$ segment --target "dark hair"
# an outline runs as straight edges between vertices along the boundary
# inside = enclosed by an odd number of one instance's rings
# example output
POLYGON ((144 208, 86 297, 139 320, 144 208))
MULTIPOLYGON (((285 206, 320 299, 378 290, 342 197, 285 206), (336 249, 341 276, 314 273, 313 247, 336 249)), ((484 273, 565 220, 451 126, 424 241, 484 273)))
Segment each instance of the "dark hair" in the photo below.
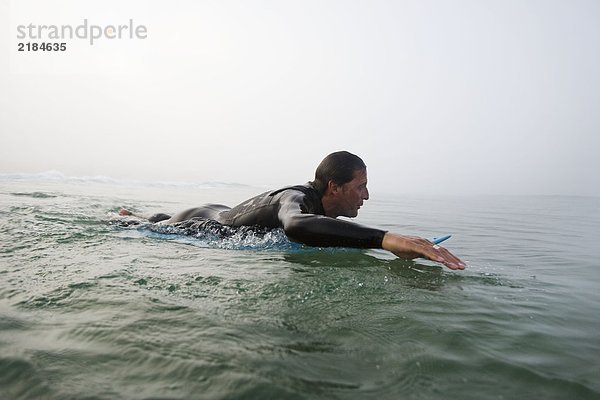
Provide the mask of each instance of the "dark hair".
POLYGON ((317 191, 322 195, 324 194, 330 180, 338 185, 342 185, 352 180, 355 171, 366 169, 366 165, 360 157, 346 151, 339 151, 330 154, 323 159, 317 168, 315 174, 315 178, 312 184, 317 191))

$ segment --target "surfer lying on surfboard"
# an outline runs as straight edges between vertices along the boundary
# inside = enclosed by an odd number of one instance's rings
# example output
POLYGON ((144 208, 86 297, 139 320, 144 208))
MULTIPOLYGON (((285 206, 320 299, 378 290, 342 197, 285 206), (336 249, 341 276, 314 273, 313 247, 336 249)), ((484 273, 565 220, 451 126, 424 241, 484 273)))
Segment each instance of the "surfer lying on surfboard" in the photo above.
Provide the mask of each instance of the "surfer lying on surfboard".
MULTIPOLYGON (((422 257, 442 264, 451 269, 465 269, 465 264, 446 249, 431 241, 418 237, 402 235, 338 219, 339 216, 356 217, 359 209, 369 197, 366 164, 357 156, 344 150, 327 155, 317 168, 314 180, 304 185, 291 186, 261 194, 242 203, 233 208, 217 204, 211 204, 186 210, 172 216, 165 214, 156 214, 149 218, 150 223, 173 224, 193 219, 200 223, 204 221, 229 226, 258 226, 266 228, 282 228, 291 240, 311 246, 325 247, 334 246, 338 247, 379 248, 387 250, 399 257, 411 259, 422 257)), ((122 209, 120 215, 133 215, 130 211, 122 209)))

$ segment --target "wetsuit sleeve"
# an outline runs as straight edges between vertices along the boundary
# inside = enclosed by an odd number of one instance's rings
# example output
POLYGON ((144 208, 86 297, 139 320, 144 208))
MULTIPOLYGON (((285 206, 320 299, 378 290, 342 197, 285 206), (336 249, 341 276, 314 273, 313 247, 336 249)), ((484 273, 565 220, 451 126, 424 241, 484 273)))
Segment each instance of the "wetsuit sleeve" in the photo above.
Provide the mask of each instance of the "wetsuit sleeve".
POLYGON ((381 248, 385 231, 371 228, 358 224, 321 215, 302 213, 302 206, 304 199, 304 194, 296 191, 287 191, 281 196, 278 215, 286 235, 293 240, 310 246, 327 247, 381 248))

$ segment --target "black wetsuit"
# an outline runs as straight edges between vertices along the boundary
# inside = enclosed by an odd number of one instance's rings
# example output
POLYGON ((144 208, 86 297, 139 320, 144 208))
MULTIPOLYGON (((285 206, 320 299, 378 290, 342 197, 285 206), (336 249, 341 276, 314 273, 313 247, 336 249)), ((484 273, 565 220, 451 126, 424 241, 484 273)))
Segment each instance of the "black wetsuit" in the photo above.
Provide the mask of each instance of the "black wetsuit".
POLYGON ((283 228, 285 233, 291 240, 312 246, 327 247, 331 246, 342 247, 371 248, 381 248, 385 231, 367 227, 354 223, 325 216, 320 194, 310 183, 304 185, 292 186, 261 194, 244 202, 233 208, 216 204, 209 204, 205 206, 184 211, 163 222, 169 224, 176 224, 192 220, 198 223, 213 225, 216 223, 227 226, 239 227, 244 226, 254 226, 271 229, 276 228, 283 228))

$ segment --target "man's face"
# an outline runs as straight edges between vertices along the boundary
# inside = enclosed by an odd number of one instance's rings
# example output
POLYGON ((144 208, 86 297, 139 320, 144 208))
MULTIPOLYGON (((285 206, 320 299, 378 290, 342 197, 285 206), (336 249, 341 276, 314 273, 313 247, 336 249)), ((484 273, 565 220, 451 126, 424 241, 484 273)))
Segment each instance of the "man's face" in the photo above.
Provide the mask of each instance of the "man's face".
POLYGON ((337 216, 357 217, 359 208, 363 205, 363 201, 369 199, 369 193, 367 187, 367 174, 366 169, 354 171, 352 180, 340 186, 336 186, 338 190, 335 193, 337 216))

